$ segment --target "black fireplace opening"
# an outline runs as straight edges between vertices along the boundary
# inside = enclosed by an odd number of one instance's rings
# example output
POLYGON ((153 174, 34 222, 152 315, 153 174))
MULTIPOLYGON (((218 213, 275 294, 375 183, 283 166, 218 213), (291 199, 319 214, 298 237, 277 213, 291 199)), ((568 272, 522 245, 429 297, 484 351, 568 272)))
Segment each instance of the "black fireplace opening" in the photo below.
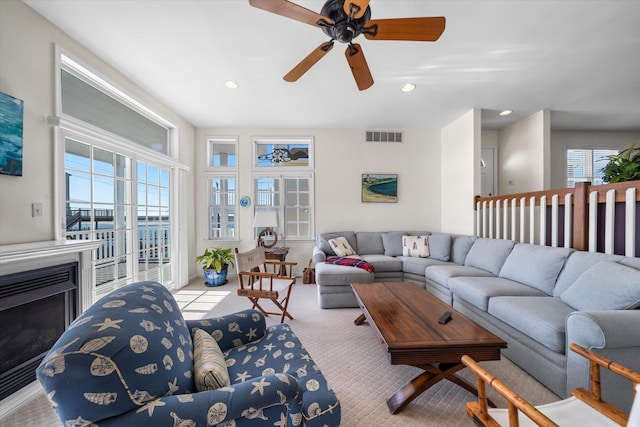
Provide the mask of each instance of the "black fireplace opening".
POLYGON ((75 318, 78 311, 78 267, 76 262, 7 275, 0 277, 0 342, 0 400, 1 400, 36 380, 35 370, 51 347, 75 318))

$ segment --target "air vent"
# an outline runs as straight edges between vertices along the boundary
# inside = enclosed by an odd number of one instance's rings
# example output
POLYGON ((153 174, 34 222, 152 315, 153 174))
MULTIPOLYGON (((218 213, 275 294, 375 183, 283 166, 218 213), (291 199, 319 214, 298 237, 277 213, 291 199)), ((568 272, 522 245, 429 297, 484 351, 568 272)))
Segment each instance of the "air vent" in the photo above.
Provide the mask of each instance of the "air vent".
POLYGON ((365 142, 384 142, 399 143, 403 142, 403 132, 399 131, 366 131, 365 142))

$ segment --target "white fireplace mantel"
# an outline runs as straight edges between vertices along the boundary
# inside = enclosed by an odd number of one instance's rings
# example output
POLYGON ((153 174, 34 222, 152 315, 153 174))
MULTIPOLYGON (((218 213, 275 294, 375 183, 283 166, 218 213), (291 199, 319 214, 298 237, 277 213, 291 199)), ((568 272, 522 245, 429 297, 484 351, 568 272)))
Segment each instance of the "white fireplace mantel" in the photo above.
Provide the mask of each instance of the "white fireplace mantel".
MULTIPOLYGON (((103 242, 98 240, 59 240, 7 245, 0 245, 0 274, 4 275, 37 269, 42 267, 72 262, 78 262, 79 280, 78 294, 79 298, 79 313, 84 312, 95 300, 95 282, 93 264, 93 253, 103 242)), ((26 402, 42 391, 41 385, 36 381, 0 401, 0 418, 26 402)))

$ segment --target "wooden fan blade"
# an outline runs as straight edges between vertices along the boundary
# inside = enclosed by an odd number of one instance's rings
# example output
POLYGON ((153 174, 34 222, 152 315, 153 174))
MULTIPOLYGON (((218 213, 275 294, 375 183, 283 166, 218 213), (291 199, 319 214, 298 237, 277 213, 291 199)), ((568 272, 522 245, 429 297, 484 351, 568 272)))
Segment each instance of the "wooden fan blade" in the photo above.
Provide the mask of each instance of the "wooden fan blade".
POLYGON ((363 32, 366 38, 372 40, 392 40, 415 41, 436 41, 444 31, 446 21, 445 17, 423 17, 421 18, 403 18, 372 20, 369 21, 363 32))
POLYGON ((290 82, 295 82, 333 48, 333 41, 323 43, 319 46, 306 57, 288 73, 283 77, 285 81, 290 82))
POLYGON ((351 16, 351 5, 353 5, 356 9, 355 15, 350 17, 353 19, 357 19, 361 18, 364 14, 369 4, 369 0, 345 0, 343 5, 343 9, 347 16, 351 16))
POLYGON ((367 89, 373 85, 374 81, 362 50, 360 44, 353 44, 348 46, 345 52, 346 59, 349 64, 358 88, 361 91, 367 89))
POLYGON ((319 21, 324 21, 330 24, 330 21, 327 17, 286 0, 248 0, 251 6, 289 18, 305 23, 316 26, 319 21))

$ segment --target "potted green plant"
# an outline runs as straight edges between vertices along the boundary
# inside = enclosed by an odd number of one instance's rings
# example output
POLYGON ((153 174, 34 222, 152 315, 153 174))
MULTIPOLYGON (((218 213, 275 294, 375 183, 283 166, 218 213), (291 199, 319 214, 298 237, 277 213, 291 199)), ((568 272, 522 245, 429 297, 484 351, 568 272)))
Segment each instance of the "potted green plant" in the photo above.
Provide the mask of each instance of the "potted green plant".
POLYGON ((233 267, 235 258, 231 248, 226 249, 215 247, 205 249, 204 253, 196 258, 196 262, 202 263, 204 272, 205 282, 207 286, 219 286, 225 284, 229 265, 233 267))
POLYGON ((625 182, 627 181, 640 180, 640 148, 636 148, 634 143, 632 146, 616 155, 607 155, 608 161, 607 165, 602 170, 604 175, 603 178, 604 182, 609 183, 625 182))

